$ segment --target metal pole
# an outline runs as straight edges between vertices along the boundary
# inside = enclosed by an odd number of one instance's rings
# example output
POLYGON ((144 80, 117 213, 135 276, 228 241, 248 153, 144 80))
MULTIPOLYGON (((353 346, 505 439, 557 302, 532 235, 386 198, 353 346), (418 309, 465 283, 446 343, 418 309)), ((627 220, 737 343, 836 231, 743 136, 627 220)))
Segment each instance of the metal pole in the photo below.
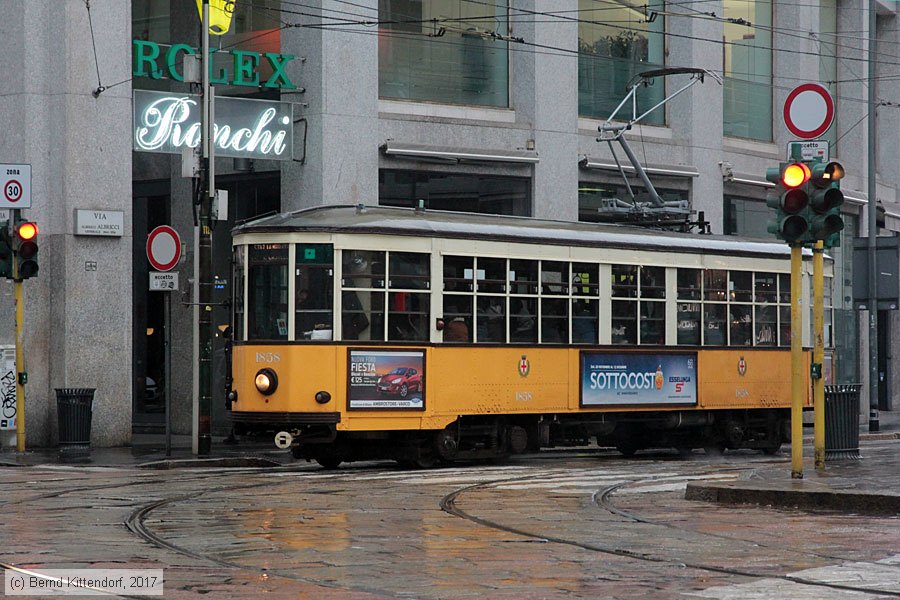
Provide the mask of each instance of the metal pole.
POLYGON ((803 420, 802 415, 804 382, 802 344, 803 321, 800 303, 802 291, 801 275, 802 257, 802 247, 798 245, 791 245, 791 358, 792 382, 791 427, 792 469, 791 475, 792 479, 803 479, 803 420))
POLYGON ((876 132, 875 62, 877 17, 876 10, 876 0, 870 0, 868 4, 869 15, 868 62, 868 116, 867 120, 868 156, 867 182, 868 212, 868 250, 869 346, 869 432, 879 431, 878 398, 879 376, 878 369, 878 319, 876 247, 877 241, 876 132))
POLYGON ((821 471, 825 469, 825 444, 824 383, 823 370, 824 358, 824 242, 820 240, 816 242, 813 252, 813 313, 814 335, 813 364, 818 367, 813 376, 814 424, 814 459, 815 469, 821 471))
POLYGON ((210 281, 212 252, 210 219, 211 201, 215 193, 215 186, 213 169, 214 161, 214 146, 211 134, 212 129, 213 92, 210 86, 209 25, 209 0, 203 0, 202 38, 203 66, 203 122, 201 130, 204 173, 202 178, 203 186, 200 197, 199 242, 199 279, 198 301, 200 311, 198 341, 199 348, 198 423, 198 437, 197 454, 208 455, 211 449, 211 425, 210 421, 211 395, 211 349, 212 339, 211 296, 210 281))
POLYGON ((171 375, 171 303, 170 296, 171 292, 163 292, 164 296, 164 338, 165 352, 164 356, 165 400, 165 453, 166 457, 171 457, 171 398, 172 394, 171 375))

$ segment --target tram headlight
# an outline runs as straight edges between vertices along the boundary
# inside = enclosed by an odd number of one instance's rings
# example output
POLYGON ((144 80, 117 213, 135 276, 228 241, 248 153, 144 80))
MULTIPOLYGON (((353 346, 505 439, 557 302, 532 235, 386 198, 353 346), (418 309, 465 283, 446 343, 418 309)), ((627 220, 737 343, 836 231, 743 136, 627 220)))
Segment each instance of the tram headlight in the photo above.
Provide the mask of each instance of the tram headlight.
POLYGON ((255 377, 255 386, 259 392, 265 395, 270 395, 274 393, 278 386, 278 379, 274 370, 270 368, 263 368, 258 371, 255 377))
POLYGON ((329 392, 323 390, 316 393, 315 398, 316 402, 320 404, 327 404, 332 398, 329 392))

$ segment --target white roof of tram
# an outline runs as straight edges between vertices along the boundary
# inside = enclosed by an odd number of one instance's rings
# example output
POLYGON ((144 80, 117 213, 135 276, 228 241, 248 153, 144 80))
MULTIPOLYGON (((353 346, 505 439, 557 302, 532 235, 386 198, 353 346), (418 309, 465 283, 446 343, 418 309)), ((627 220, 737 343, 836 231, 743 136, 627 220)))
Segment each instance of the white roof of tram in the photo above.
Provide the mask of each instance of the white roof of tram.
POLYGON ((669 232, 625 225, 574 222, 459 212, 373 206, 332 205, 308 208, 264 217, 234 227, 233 234, 295 232, 299 231, 436 237, 453 239, 490 240, 525 243, 598 247, 628 248, 677 252, 767 256, 789 258, 791 250, 786 243, 728 236, 669 232))

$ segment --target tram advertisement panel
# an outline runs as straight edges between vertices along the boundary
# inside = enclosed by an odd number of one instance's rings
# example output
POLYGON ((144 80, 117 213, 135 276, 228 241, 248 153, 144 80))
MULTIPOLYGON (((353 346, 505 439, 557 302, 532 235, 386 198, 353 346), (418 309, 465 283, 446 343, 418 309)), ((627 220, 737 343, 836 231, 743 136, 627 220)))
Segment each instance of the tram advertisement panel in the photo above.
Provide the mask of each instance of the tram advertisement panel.
POLYGON ((348 371, 348 409, 424 409, 425 391, 425 376, 424 370, 425 350, 386 350, 350 349, 348 371))
POLYGON ((697 404, 697 353, 615 353, 581 352, 581 406, 640 405, 697 404))

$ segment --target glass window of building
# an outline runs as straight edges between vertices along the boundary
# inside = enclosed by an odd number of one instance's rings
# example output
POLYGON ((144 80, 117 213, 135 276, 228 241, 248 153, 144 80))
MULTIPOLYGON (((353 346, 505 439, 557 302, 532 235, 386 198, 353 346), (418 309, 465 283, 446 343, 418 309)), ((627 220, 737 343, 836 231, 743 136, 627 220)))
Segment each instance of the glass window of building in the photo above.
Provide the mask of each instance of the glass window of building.
MULTIPOLYGON (((621 0, 599 3, 592 0, 579 0, 580 21, 578 26, 579 60, 578 69, 579 115, 607 119, 625 96, 628 83, 637 73, 664 67, 665 38, 664 33, 665 17, 661 15, 649 22, 645 7, 621 0)), ((666 96, 664 79, 657 79, 654 85, 642 87, 637 92, 637 105, 639 114, 662 100, 666 96)), ((643 123, 661 125, 665 123, 665 110, 661 108, 644 118, 643 123)), ((626 106, 620 116, 630 116, 630 106, 626 106)), ((657 3, 654 8, 661 11, 663 3, 657 3)))
POLYGON ((723 0, 724 26, 724 88, 723 93, 724 135, 766 141, 772 141, 773 104, 772 85, 772 17, 773 3, 769 0, 723 0), (753 24, 749 25, 738 24, 739 20, 753 24))
POLYGON ((379 94, 381 98, 501 107, 509 106, 509 43, 495 37, 508 35, 508 0, 498 0, 487 3, 468 2, 464 0, 379 0, 379 94))
POLYGON ((764 238, 771 240, 777 239, 768 231, 768 222, 774 218, 775 210, 768 207, 763 199, 755 200, 756 199, 725 196, 724 201, 723 231, 725 235, 739 235, 743 237, 764 238))
POLYGON ((379 205, 415 208, 422 199, 428 209, 522 216, 532 216, 531 184, 529 178, 403 170, 381 169, 379 173, 379 205))
MULTIPOLYGON (((579 211, 578 220, 584 222, 621 222, 623 218, 623 210, 620 200, 631 205, 631 199, 623 182, 620 180, 616 183, 580 181, 578 193, 579 211)), ((665 201, 688 201, 689 193, 687 189, 681 190, 657 186, 654 181, 654 186, 659 196, 665 201)), ((642 183, 633 180, 630 184, 638 202, 649 202, 650 198, 642 183)))

